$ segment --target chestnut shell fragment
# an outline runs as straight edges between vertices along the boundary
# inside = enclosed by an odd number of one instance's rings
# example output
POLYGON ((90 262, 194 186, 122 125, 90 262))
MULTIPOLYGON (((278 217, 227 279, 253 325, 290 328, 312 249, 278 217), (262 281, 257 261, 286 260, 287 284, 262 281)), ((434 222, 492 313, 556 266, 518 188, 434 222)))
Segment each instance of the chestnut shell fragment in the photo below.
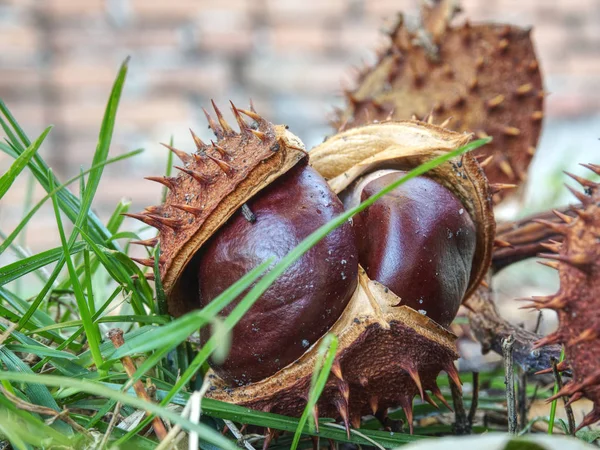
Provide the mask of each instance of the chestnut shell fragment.
MULTIPOLYGON (((234 328, 231 349, 225 361, 214 369, 228 382, 240 385, 266 378, 298 358, 331 327, 341 314, 356 289, 358 262, 353 229, 346 223, 329 234, 284 272, 259 299, 234 328)), ((201 249, 197 260, 201 306, 206 305, 245 274, 271 257, 277 262, 315 230, 343 212, 343 205, 315 169, 302 162, 246 202, 257 220, 250 222, 240 212, 233 216, 201 249)), ((201 333, 204 343, 210 336, 210 329, 204 328, 201 333)), ((226 316, 237 305, 233 302, 221 312, 226 316)))

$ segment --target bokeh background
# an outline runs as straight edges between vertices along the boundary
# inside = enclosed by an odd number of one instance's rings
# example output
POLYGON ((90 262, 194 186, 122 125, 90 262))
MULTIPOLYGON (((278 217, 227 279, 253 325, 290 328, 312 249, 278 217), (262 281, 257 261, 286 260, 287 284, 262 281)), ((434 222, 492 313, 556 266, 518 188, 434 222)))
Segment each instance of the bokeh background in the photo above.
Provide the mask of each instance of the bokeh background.
MULTIPOLYGON (((244 108, 252 97, 258 111, 274 122, 285 123, 311 147, 332 131, 327 123, 334 106, 342 106, 341 86, 352 86, 352 65, 375 61, 374 50, 386 41, 382 33, 399 11, 414 15, 418 6, 417 0, 166 0, 0 0, 0 95, 32 138, 50 123, 55 125, 40 152, 63 181, 90 165, 106 101, 119 65, 127 55, 132 57, 111 150, 113 156, 144 146, 143 156, 108 167, 92 208, 105 220, 123 197, 132 200, 132 212, 158 201, 161 187, 141 177, 164 172, 167 152, 159 143, 173 138, 177 147, 191 151, 190 126, 204 138, 210 138, 201 107, 208 107, 211 97, 226 110, 230 99, 244 108)), ((600 0, 462 0, 464 12, 457 20, 506 22, 534 28, 533 37, 549 94, 543 135, 530 174, 528 190, 519 205, 504 214, 522 214, 570 202, 561 169, 583 174, 578 162, 600 162, 600 0)), ((19 242, 35 253, 59 244, 52 208, 48 204, 28 226, 26 237, 19 242)), ((550 293, 557 283, 550 269, 540 268, 544 272, 536 278, 534 269, 508 271, 499 293, 514 298, 513 286, 527 286, 525 294, 550 293)), ((10 233, 24 213, 29 173, 24 172, 0 204, 0 231, 10 233)), ((0 153, 0 171, 5 171, 12 160, 0 153)), ((15 258, 10 252, 0 257, 4 263, 15 258)), ((41 198, 42 189, 34 188, 33 199, 41 198)), ((126 226, 137 227, 132 221, 126 226)))

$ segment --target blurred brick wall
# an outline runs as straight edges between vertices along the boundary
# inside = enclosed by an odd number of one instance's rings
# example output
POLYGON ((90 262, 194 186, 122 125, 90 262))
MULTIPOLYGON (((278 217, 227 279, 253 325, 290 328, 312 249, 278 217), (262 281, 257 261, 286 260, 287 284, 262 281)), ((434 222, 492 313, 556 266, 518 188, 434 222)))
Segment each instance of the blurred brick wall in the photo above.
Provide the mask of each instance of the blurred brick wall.
MULTIPOLYGON (((379 29, 400 10, 415 14, 417 0, 196 0, 0 0, 0 94, 32 138, 39 134, 48 123, 55 126, 41 152, 63 180, 77 173, 80 166, 89 167, 105 103, 120 62, 128 55, 132 57, 111 151, 112 156, 140 147, 147 148, 143 156, 108 168, 94 207, 104 219, 123 196, 133 199, 133 211, 157 201, 160 189, 141 176, 162 173, 167 152, 157 144, 174 136, 176 145, 190 151, 189 126, 208 138, 202 109, 212 97, 227 110, 229 98, 242 107, 252 98, 259 112, 275 122, 285 123, 311 147, 330 131, 326 122, 333 105, 341 105, 340 82, 351 80, 349 67, 362 59, 373 61, 373 50, 382 39, 379 29)), ((578 125, 587 131, 586 121, 598 112, 600 104, 600 0, 462 0, 466 15, 473 21, 485 20, 504 21, 535 28, 533 34, 549 92, 546 128, 550 132, 578 125)), ((0 206, 0 230, 10 233, 20 218, 26 177, 22 175, 0 206)), ((57 244, 56 229, 51 209, 46 207, 29 230, 27 243, 36 250, 57 244)), ((12 161, 1 154, 0 169, 4 171, 12 161)), ((558 142, 555 135, 547 145, 558 142)))

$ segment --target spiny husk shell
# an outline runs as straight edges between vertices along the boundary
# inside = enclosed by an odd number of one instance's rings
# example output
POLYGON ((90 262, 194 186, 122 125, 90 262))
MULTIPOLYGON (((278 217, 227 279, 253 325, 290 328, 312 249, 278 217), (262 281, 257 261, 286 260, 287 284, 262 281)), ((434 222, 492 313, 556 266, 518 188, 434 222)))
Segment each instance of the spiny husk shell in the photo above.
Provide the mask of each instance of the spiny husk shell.
POLYGON ((169 313, 177 317, 198 307, 196 273, 194 269, 193 257, 199 249, 245 202, 286 172, 306 156, 302 142, 282 125, 275 126, 253 112, 245 112, 255 120, 251 129, 240 116, 240 111, 233 107, 234 114, 240 124, 241 132, 235 132, 223 119, 219 110, 215 107, 219 123, 215 122, 207 113, 210 125, 218 140, 211 145, 204 144, 194 135, 198 151, 192 155, 174 149, 185 165, 176 178, 168 178, 169 192, 163 205, 147 208, 144 215, 135 217, 158 229, 161 252, 159 265, 162 283, 168 300, 169 313))
MULTIPOLYGON (((541 75, 530 36, 530 30, 508 25, 483 24, 452 27, 448 24, 454 11, 445 10, 450 1, 441 1, 438 7, 424 9, 424 27, 410 32, 400 19, 396 28, 390 33, 391 41, 388 48, 382 49, 378 63, 360 72, 356 88, 346 92, 347 107, 339 112, 334 124, 339 130, 389 118, 400 119, 432 117, 452 118, 448 125, 451 130, 474 132, 478 137, 493 136, 493 143, 474 152, 479 157, 495 156, 484 170, 491 183, 518 183, 525 180, 528 166, 535 151, 542 125, 544 98, 541 75)), ((495 195, 495 202, 500 201, 504 194, 500 192, 495 195)))
MULTIPOLYGON (((441 370, 445 370, 457 380, 457 373, 453 363, 457 356, 454 335, 427 317, 406 306, 397 306, 401 299, 379 283, 368 279, 362 268, 359 272, 359 284, 349 304, 329 332, 337 336, 339 340, 335 366, 318 403, 318 414, 325 417, 341 418, 347 423, 359 423, 360 417, 369 414, 384 414, 388 408, 402 406, 410 416, 413 397, 419 394, 418 382, 424 390, 431 390, 435 396, 440 396, 435 380, 441 370)), ((210 386, 207 392, 207 397, 260 410, 295 416, 301 415, 307 401, 312 375, 317 359, 319 340, 300 358, 269 378, 243 387, 229 388, 218 376, 211 372, 208 376, 210 386)))
MULTIPOLYGON (((540 221, 563 236, 562 244, 548 244, 548 248, 556 249, 558 253, 540 254, 551 260, 548 264, 559 270, 560 288, 556 294, 547 297, 535 298, 530 308, 537 309, 547 308, 555 310, 558 314, 559 324, 557 331, 541 339, 536 345, 540 346, 549 344, 562 343, 565 347, 566 360, 572 371, 573 377, 554 398, 566 395, 577 398, 584 395, 594 403, 594 407, 579 425, 578 429, 591 424, 600 421, 600 184, 575 176, 573 177, 585 187, 587 195, 571 189, 582 203, 582 208, 575 210, 576 218, 565 215, 557 214, 564 222, 560 224, 540 221)), ((600 176, 600 165, 584 165, 600 176)))
MULTIPOLYGON (((417 166, 465 145, 471 139, 471 135, 456 133, 437 126, 417 121, 391 121, 353 128, 337 134, 310 151, 310 164, 318 170, 328 181, 333 191, 339 193, 361 176, 379 169, 413 170, 417 166)), ((466 154, 458 158, 448 161, 429 171, 426 175, 450 190, 462 203, 476 225, 477 231, 476 251, 465 299, 475 290, 485 275, 490 264, 495 234, 495 224, 491 201, 492 191, 480 167, 472 155, 466 154)))

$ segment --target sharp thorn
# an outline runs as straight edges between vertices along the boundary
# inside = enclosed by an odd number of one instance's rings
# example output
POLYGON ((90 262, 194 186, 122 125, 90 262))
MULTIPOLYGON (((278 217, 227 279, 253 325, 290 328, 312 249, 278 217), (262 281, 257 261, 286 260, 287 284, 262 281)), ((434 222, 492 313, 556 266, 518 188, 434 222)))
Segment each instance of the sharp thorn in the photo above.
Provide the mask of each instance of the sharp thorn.
POLYGON ((420 395, 421 400, 424 400, 424 393, 421 380, 420 378, 417 370, 413 368, 410 368, 406 369, 409 375, 416 385, 420 395))
MULTIPOLYGON (((596 164, 588 164, 582 163, 580 165, 592 171, 598 175, 600 175, 600 165, 596 164)), ((597 187, 597 184, 596 185, 597 187)))
POLYGON ((488 157, 480 163, 479 162, 480 167, 485 169, 491 163, 494 158, 495 155, 491 155, 488 157))
POLYGON ((508 177, 512 179, 515 179, 515 175, 513 170, 510 164, 507 160, 503 159, 498 165, 498 166, 503 173, 508 177))
POLYGON ((211 140, 212 147, 219 153, 221 157, 231 156, 230 155, 230 154, 222 147, 217 144, 213 141, 211 140))
POLYGON ((447 118, 439 125, 442 128, 447 128, 447 127, 453 119, 453 117, 451 116, 447 118))
POLYGON ((154 247, 158 244, 159 240, 158 237, 156 237, 145 240, 130 241, 130 244, 139 245, 150 247, 154 247))
POLYGON ((444 367, 444 369, 455 384, 458 389, 462 392, 462 383, 459 376, 458 372, 453 362, 448 362, 444 367))
POLYGON ((188 213, 193 215, 197 217, 201 215, 204 211, 202 209, 193 207, 188 205, 180 204, 171 204, 170 206, 174 208, 188 213))
POLYGON ((264 120, 261 116, 254 111, 253 110, 249 111, 244 109, 238 109, 239 112, 247 116, 257 122, 260 123, 264 120))
POLYGON ((555 209, 553 209, 552 212, 560 219, 567 224, 570 224, 574 219, 574 218, 563 213, 555 209))
POLYGON ((447 401, 441 392, 438 386, 434 385, 430 390, 435 397, 443 404, 447 407, 446 408, 452 412, 454 412, 452 408, 447 401))
MULTIPOLYGON (((141 265, 148 267, 154 267, 155 260, 151 258, 147 258, 147 259, 131 257, 130 259, 141 265)), ((163 263, 165 261, 159 260, 159 263, 163 263)))
POLYGON ((567 345, 570 346, 576 345, 583 342, 592 341, 596 340, 599 336, 598 331, 592 328, 588 328, 580 333, 579 335, 569 341, 568 341, 567 345))
POLYGON ((583 193, 580 192, 568 185, 565 185, 568 190, 586 207, 590 206, 592 202, 591 198, 583 193))
POLYGON ((576 181, 585 188, 594 188, 598 185, 594 182, 585 178, 581 177, 566 171, 564 171, 565 174, 570 177, 576 181))
POLYGON ((264 133, 260 131, 252 129, 250 129, 251 133, 263 142, 267 140, 267 135, 264 133))
POLYGON ((514 246, 509 242, 498 238, 494 240, 494 246, 497 247, 502 248, 506 248, 508 247, 513 248, 514 246))
POLYGON ((543 225, 551 229, 557 233, 560 234, 566 234, 567 230, 566 225, 558 223, 553 222, 548 220, 540 219, 533 219, 532 222, 538 223, 543 225))
POLYGON ((223 138, 224 134, 223 130, 221 128, 214 120, 206 110, 206 109, 202 108, 203 111, 206 117, 210 127, 217 138, 219 139, 223 138))
POLYGON ((181 150, 177 149, 170 145, 165 143, 161 143, 161 145, 168 149, 172 152, 185 164, 189 163, 189 162, 193 161, 193 159, 191 155, 181 150))
POLYGON ((207 157, 216 164, 217 164, 220 169, 227 175, 229 176, 233 175, 234 168, 224 161, 208 154, 206 154, 207 157))
POLYGON ((240 132, 247 135, 249 132, 249 127, 242 117, 239 111, 231 101, 230 102, 230 103, 232 110, 234 116, 237 122, 240 129, 240 132))
POLYGON ((219 123, 224 131, 225 134, 229 135, 236 134, 224 118, 221 112, 214 102, 215 101, 211 99, 211 103, 216 114, 218 119, 219 123))
POLYGON ((191 128, 189 130, 190 132, 198 152, 204 152, 206 147, 206 145, 194 132, 191 128))
POLYGON ((207 184, 211 182, 211 179, 207 176, 198 171, 193 170, 178 166, 173 166, 177 169, 185 173, 201 184, 207 184))
POLYGON ((559 264, 558 262, 550 261, 537 261, 539 264, 552 268, 552 269, 559 270, 559 264))
POLYGON ((157 182, 165 186, 170 190, 173 190, 176 186, 176 179, 171 177, 159 176, 149 176, 147 177, 143 177, 147 180, 157 182))
POLYGON ((516 188, 517 186, 516 184, 496 183, 495 184, 491 184, 489 185, 491 193, 495 194, 503 190, 516 188))

